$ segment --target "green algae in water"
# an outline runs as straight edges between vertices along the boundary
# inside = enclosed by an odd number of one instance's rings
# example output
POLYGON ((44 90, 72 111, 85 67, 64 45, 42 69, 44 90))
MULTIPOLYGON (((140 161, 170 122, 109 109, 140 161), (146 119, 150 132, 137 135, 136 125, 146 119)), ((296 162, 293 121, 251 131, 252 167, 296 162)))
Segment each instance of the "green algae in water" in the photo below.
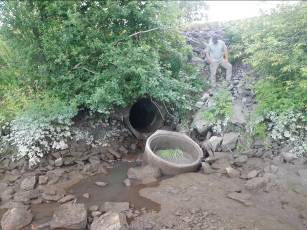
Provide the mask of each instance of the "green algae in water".
POLYGON ((179 158, 183 157, 184 153, 181 149, 165 149, 163 150, 159 150, 158 153, 160 156, 167 159, 168 158, 172 159, 173 158, 179 158))

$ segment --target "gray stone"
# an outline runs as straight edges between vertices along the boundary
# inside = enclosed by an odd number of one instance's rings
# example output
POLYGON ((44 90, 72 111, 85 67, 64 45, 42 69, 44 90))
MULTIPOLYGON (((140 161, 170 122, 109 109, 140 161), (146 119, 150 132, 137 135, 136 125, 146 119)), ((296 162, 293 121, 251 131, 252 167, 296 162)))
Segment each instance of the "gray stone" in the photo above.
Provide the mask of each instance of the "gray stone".
POLYGON ((36 199, 39 195, 39 191, 37 190, 29 190, 27 191, 20 191, 14 194, 14 201, 19 202, 27 203, 32 199, 36 199))
POLYGON ((212 136, 209 140, 208 142, 210 146, 212 151, 214 152, 218 151, 218 150, 221 145, 223 138, 221 137, 216 136, 212 136))
POLYGON ((75 199, 75 196, 71 194, 65 196, 59 200, 57 201, 62 204, 73 200, 75 199))
POLYGON ((239 133, 238 133, 230 132, 232 133, 228 133, 224 134, 222 144, 222 151, 226 151, 225 152, 234 150, 236 147, 239 135, 239 133))
POLYGON ((195 115, 192 123, 192 127, 196 129, 197 133, 201 135, 205 135, 211 127, 212 125, 211 126, 210 122, 206 121, 203 115, 204 111, 206 111, 206 108, 202 108, 198 110, 195 115))
POLYGON ((20 186, 21 189, 26 190, 30 190, 34 189, 36 184, 37 180, 36 176, 29 176, 25 178, 24 178, 21 183, 20 186))
POLYGON ((128 226, 126 218, 122 213, 108 212, 103 215, 99 217, 96 217, 91 225, 90 229, 93 230, 124 230, 128 229, 128 226))
POLYGON ((89 211, 98 211, 99 207, 97 205, 93 205, 89 207, 89 211))
POLYGON ((226 169, 226 174, 231 178, 235 178, 240 176, 240 171, 237 170, 231 167, 226 167, 225 171, 226 169))
POLYGON ((130 187, 131 185, 131 180, 127 178, 128 179, 126 179, 122 182, 126 185, 124 186, 130 187))
POLYGON ((93 175, 100 173, 107 174, 107 172, 103 165, 99 163, 95 163, 95 164, 92 163, 90 164, 85 165, 83 169, 83 173, 84 173, 88 174, 93 175))
POLYGON ((246 189, 251 190, 257 190, 261 188, 265 187, 268 181, 268 179, 264 177, 258 177, 251 179, 247 181, 245 185, 246 189))
POLYGON ((254 204, 249 200, 251 199, 251 195, 243 193, 232 192, 232 193, 227 194, 227 198, 229 198, 233 200, 237 201, 242 204, 246 206, 251 206, 254 204))
POLYGON ((65 203, 56 209, 54 213, 51 221, 50 224, 51 229, 61 228, 68 229, 84 229, 86 228, 87 220, 87 211, 84 204, 70 203, 65 203))
POLYGON ((238 157, 234 160, 234 165, 238 166, 242 166, 244 164, 248 161, 248 157, 246 155, 242 155, 238 157))
POLYGON ((61 167, 62 166, 64 162, 62 157, 58 158, 55 160, 55 166, 57 167, 61 167))
POLYGON ((300 169, 302 170, 298 170, 298 175, 303 178, 306 179, 307 179, 307 169, 300 169))
POLYGON ((290 163, 297 159, 298 157, 297 158, 296 154, 288 152, 282 152, 281 155, 282 159, 286 162, 290 163))
POLYGON ((210 165, 211 164, 209 164, 205 162, 200 163, 202 164, 202 169, 204 174, 211 174, 215 172, 216 171, 212 169, 210 165))
POLYGON ((90 194, 88 193, 84 193, 82 196, 87 199, 91 198, 90 197, 90 194))
POLYGON ((61 193, 55 194, 51 194, 43 193, 42 196, 43 199, 47 201, 58 201, 64 197, 64 194, 59 194, 61 193))
POLYGON ((258 170, 254 170, 250 171, 247 175, 247 179, 251 179, 257 177, 259 175, 260 171, 258 170))
POLYGON ((121 154, 120 154, 112 148, 108 148, 108 152, 112 154, 116 159, 120 159, 121 158, 121 154))
POLYGON ((246 119, 244 114, 243 111, 242 105, 240 103, 236 102, 233 106, 233 110, 231 119, 231 123, 235 124, 236 125, 242 126, 246 124, 246 119))
POLYGON ((4 192, 1 192, 1 196, 0 197, 2 201, 7 201, 11 199, 13 194, 14 194, 15 190, 11 187, 7 187, 6 189, 2 190, 4 192))
POLYGON ((160 169, 149 165, 145 165, 147 166, 141 167, 129 168, 127 175, 129 179, 134 179, 139 180, 144 184, 145 184, 157 181, 157 177, 158 179, 161 175, 160 169))
POLYGON ((96 185, 102 187, 104 187, 108 185, 108 183, 104 182, 95 182, 96 185))
POLYGON ((101 215, 103 213, 99 211, 92 211, 91 214, 92 217, 97 217, 101 215))
POLYGON ((122 212, 129 210, 129 203, 127 202, 106 202, 102 205, 101 210, 105 212, 109 212, 110 211, 119 213, 122 212))
POLYGON ((47 183, 48 181, 48 176, 44 175, 40 175, 42 176, 39 176, 38 180, 38 184, 41 185, 43 185, 47 183))
POLYGON ((3 230, 18 230, 23 229, 28 225, 30 224, 33 218, 31 211, 24 207, 18 207, 10 209, 2 216, 1 221, 1 226, 3 230))

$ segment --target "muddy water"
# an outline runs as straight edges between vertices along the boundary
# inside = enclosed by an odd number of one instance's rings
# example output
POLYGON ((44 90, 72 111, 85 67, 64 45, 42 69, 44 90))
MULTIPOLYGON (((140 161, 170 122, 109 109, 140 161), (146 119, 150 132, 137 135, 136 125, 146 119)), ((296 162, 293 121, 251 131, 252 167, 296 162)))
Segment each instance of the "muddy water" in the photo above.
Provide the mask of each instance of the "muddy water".
MULTIPOLYGON (((107 175, 103 174, 99 174, 83 179, 77 183, 68 188, 66 191, 75 195, 78 203, 84 203, 88 207, 92 205, 96 205, 101 206, 105 202, 129 202, 130 206, 139 210, 143 208, 149 211, 160 211, 160 204, 152 201, 139 195, 139 190, 146 187, 153 187, 159 184, 155 183, 144 186, 145 185, 132 185, 131 187, 127 187, 122 183, 127 177, 127 172, 130 167, 137 166, 135 162, 117 162, 107 175), (99 187, 94 183, 98 181, 102 181, 108 183, 108 185, 104 187, 99 187), (89 199, 83 197, 84 193, 89 193, 89 199)), ((54 211, 60 204, 52 202, 54 203, 46 203, 34 205, 31 206, 32 212, 34 216, 33 226, 41 226, 51 220, 54 211)), ((1 215, 1 209, 0 211, 0 217, 1 215)))
POLYGON ((160 211, 160 205, 154 202, 139 195, 139 190, 145 187, 150 187, 157 186, 159 183, 154 183, 146 186, 142 185, 133 185, 130 187, 125 186, 123 182, 127 177, 127 170, 131 167, 137 166, 135 163, 125 162, 120 162, 113 167, 107 175, 101 174, 96 175, 82 180, 78 183, 72 186, 70 190, 77 198, 79 202, 84 203, 88 206, 93 205, 101 205, 105 202, 129 202, 135 209, 139 209, 146 208, 147 210, 151 210, 160 211), (95 184, 95 182, 99 182, 101 181, 109 184, 105 187, 100 187, 95 184), (84 193, 90 193, 90 198, 88 199, 83 197, 84 193))

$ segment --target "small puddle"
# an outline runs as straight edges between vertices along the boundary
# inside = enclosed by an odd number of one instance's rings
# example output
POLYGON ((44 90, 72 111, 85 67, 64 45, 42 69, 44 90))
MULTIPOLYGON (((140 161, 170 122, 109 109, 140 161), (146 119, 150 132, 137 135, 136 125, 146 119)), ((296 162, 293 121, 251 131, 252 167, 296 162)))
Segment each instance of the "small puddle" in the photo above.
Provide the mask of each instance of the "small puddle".
POLYGON ((135 209, 139 209, 146 208, 146 210, 160 211, 160 204, 152 201, 139 195, 139 190, 146 187, 153 187, 158 185, 158 183, 154 183, 147 185, 133 185, 129 187, 125 186, 123 182, 127 177, 127 172, 129 168, 137 166, 135 162, 120 162, 115 164, 113 168, 109 170, 108 175, 102 174, 98 174, 87 178, 82 180, 78 183, 74 185, 69 189, 77 198, 79 203, 84 203, 88 207, 92 205, 96 205, 100 206, 105 202, 129 202, 135 209), (104 187, 99 187, 94 183, 99 181, 105 182, 109 184, 104 187), (89 193, 90 195, 89 199, 83 197, 84 193, 89 193))
MULTIPOLYGON (((93 205, 98 205, 99 207, 105 202, 129 202, 130 206, 138 210, 144 208, 148 211, 160 211, 160 204, 139 195, 139 191, 146 187, 155 187, 160 183, 158 182, 146 185, 131 185, 129 188, 122 183, 127 177, 128 168, 137 166, 137 162, 130 162, 122 161, 115 163, 113 168, 108 170, 108 174, 99 174, 85 178, 68 188, 66 191, 75 195, 78 203, 84 203, 87 208, 93 205), (94 183, 99 181, 108 183, 108 185, 104 187, 99 187, 94 183), (87 193, 91 196, 87 199, 82 196, 87 193)), ((61 204, 53 202, 51 203, 46 203, 34 205, 31 206, 32 212, 34 216, 34 227, 46 223, 51 220, 54 210, 61 204)), ((0 210, 0 216, 2 211, 0 210)))

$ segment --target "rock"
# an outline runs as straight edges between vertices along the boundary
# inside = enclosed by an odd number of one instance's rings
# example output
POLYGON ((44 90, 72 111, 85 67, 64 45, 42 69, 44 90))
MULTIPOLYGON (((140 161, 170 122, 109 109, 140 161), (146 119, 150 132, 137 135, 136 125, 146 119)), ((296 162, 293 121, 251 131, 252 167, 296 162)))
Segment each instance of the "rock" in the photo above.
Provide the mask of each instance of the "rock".
POLYGON ((137 145, 134 143, 130 145, 130 149, 133 151, 135 151, 137 149, 137 145))
POLYGON ((252 206, 253 204, 250 200, 251 196, 249 194, 233 192, 228 194, 227 193, 227 197, 233 200, 237 201, 242 204, 246 206, 252 206))
POLYGON ((157 168, 149 165, 145 165, 147 166, 141 167, 129 168, 127 175, 129 179, 134 179, 139 180, 144 184, 145 184, 157 181, 157 178, 159 178, 161 174, 160 169, 157 168))
POLYGON ((131 185, 131 180, 127 178, 128 179, 126 179, 122 182, 126 185, 124 186, 130 187, 131 185))
POLYGON ((14 201, 19 202, 27 203, 32 199, 36 199, 39 195, 39 191, 37 190, 30 190, 28 191, 20 191, 14 194, 14 201))
MULTIPOLYGON (((112 154, 116 159, 120 159, 121 158, 121 154, 120 154, 113 149, 112 148, 108 148, 108 152, 112 154)), ((121 147, 123 147, 122 145, 121 147)))
POLYGON ((52 195, 52 194, 43 193, 42 196, 43 199, 47 201, 58 201, 64 197, 64 194, 59 194, 61 193, 55 194, 52 195))
POLYGON ((90 175, 94 175, 100 173, 107 174, 107 172, 103 165, 99 163, 94 163, 96 164, 90 163, 92 164, 86 164, 83 168, 83 173, 90 174, 90 175))
POLYGON ((248 157, 246 155, 242 155, 238 157, 234 160, 234 165, 238 166, 242 166, 244 164, 248 161, 248 157))
POLYGON ((260 172, 259 170, 253 170, 249 172, 246 177, 247 179, 251 179, 257 177, 260 172))
POLYGON ((239 135, 239 133, 238 133, 230 132, 232 133, 228 133, 224 134, 222 144, 222 151, 223 151, 227 152, 235 149, 236 147, 239 135))
POLYGON ((297 158, 296 154, 288 152, 283 152, 282 151, 281 156, 285 162, 290 163, 297 159, 298 157, 297 158))
POLYGON ((242 104, 237 102, 233 104, 233 110, 231 119, 231 123, 232 123, 241 127, 245 125, 246 124, 246 120, 245 116, 243 112, 244 109, 242 108, 242 104))
POLYGON ((204 116, 203 115, 204 113, 207 109, 208 108, 203 106, 202 108, 198 110, 194 116, 192 124, 192 127, 196 130, 198 134, 205 136, 209 130, 212 126, 209 121, 206 121, 204 116))
POLYGON ((298 170, 298 175, 303 178, 306 179, 307 179, 307 169, 300 169, 302 170, 298 170))
POLYGON ((219 151, 218 150, 218 149, 220 146, 222 142, 223 138, 221 137, 216 136, 212 136, 209 140, 208 142, 213 152, 219 151))
POLYGON ((265 187, 268 181, 268 178, 262 177, 258 177, 251 179, 247 181, 245 185, 246 189, 251 190, 257 190, 261 188, 265 187))
POLYGON ((36 176, 29 176, 24 179, 22 181, 20 185, 20 188, 24 190, 30 190, 34 189, 34 188, 36 184, 37 180, 36 176))
POLYGON ((88 193, 84 193, 82 196, 87 199, 91 198, 90 197, 90 194, 88 193))
POLYGON ((8 181, 12 183, 13 183, 22 176, 19 174, 6 174, 4 179, 2 180, 7 181, 8 181))
POLYGON ((99 211, 92 211, 91 214, 92 217, 97 217, 101 215, 103 213, 99 211))
POLYGON ((70 203, 65 203, 60 206, 56 209, 54 213, 51 221, 50 224, 51 229, 61 228, 68 229, 84 229, 86 228, 87 220, 87 211, 84 204, 70 203))
POLYGON ((4 192, 1 192, 1 197, 0 195, 1 201, 7 201, 11 199, 13 194, 15 193, 15 192, 14 188, 10 187, 5 188, 7 189, 2 190, 0 190, 4 192))
POLYGON ((18 230, 23 229, 28 225, 30 224, 33 218, 31 211, 24 207, 18 207, 10 209, 6 212, 5 212, 1 219, 1 226, 3 230, 18 230))
POLYGON ((211 174, 215 172, 216 171, 212 169, 210 165, 211 164, 209 164, 205 162, 200 163, 202 164, 202 169, 204 174, 211 174))
POLYGON ((226 167, 225 171, 226 169, 226 174, 231 178, 239 177, 240 175, 240 171, 237 170, 231 167, 226 167))
POLYGON ((43 185, 47 183, 48 181, 48 176, 42 175, 40 176, 39 176, 38 180, 38 184, 41 185, 43 185))
POLYGON ((62 157, 58 158, 55 160, 55 166, 57 167, 61 167, 62 166, 64 162, 62 157))
POLYGON ((124 215, 120 213, 110 212, 108 212, 103 215, 99 217, 96 217, 91 225, 90 229, 93 230, 124 230, 128 229, 128 226, 127 221, 125 215, 124 215))
POLYGON ((98 211, 99 207, 97 205, 93 205, 89 207, 89 211, 98 211))
POLYGON ((102 187, 104 187, 108 185, 108 183, 104 182, 95 182, 96 185, 102 187))
POLYGON ((8 188, 8 183, 4 182, 0 182, 0 191, 3 191, 8 188))
POLYGON ((222 158, 218 160, 211 164, 211 168, 217 170, 221 173, 225 173, 226 172, 226 168, 231 167, 229 162, 228 159, 224 158, 222 158))
MULTIPOLYGON (((119 146, 121 147, 118 149, 121 153, 126 154, 128 154, 129 151, 123 146, 119 146)), ((118 158, 118 157, 117 156, 117 158, 118 158)))
POLYGON ((129 210, 129 203, 127 202, 106 202, 102 205, 101 210, 107 212, 109 212, 110 211, 119 213, 125 211, 129 210))

